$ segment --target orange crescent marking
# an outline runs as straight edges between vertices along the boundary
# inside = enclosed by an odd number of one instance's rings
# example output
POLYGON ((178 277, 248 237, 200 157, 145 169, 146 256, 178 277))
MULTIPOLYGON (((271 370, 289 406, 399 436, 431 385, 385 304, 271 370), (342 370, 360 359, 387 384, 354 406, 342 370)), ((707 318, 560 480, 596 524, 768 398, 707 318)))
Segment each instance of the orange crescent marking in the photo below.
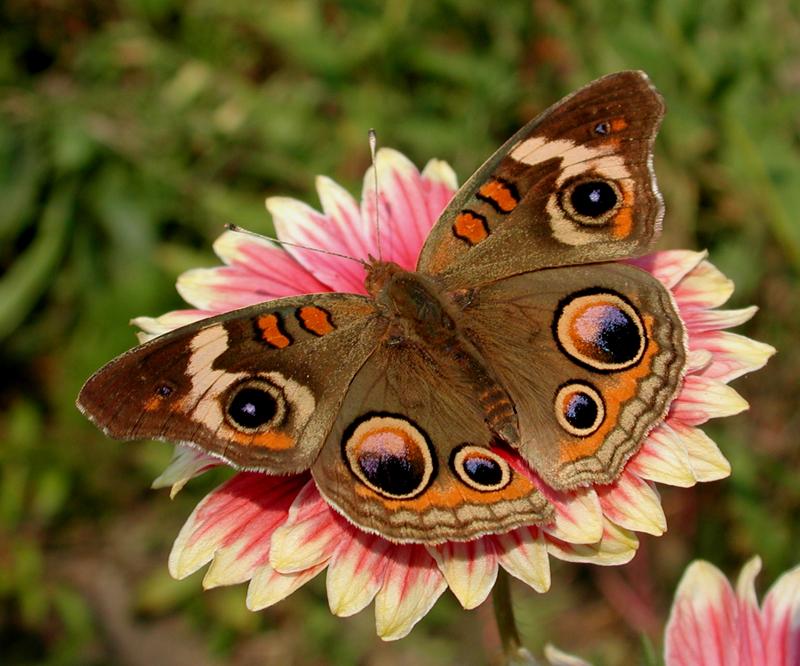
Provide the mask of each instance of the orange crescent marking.
POLYGON ((477 244, 488 237, 488 231, 485 220, 470 211, 463 211, 457 217, 454 223, 453 228, 456 235, 473 245, 477 244))
POLYGON ((481 187, 478 192, 479 196, 490 200, 495 203, 502 213, 509 213, 515 208, 518 202, 516 197, 509 186, 497 180, 490 180, 481 187))
POLYGON ((612 233, 615 238, 622 239, 627 237, 632 233, 633 227, 633 217, 632 213, 634 196, 632 192, 626 190, 623 194, 623 204, 618 212, 615 216, 612 223, 612 233))
POLYGON ((319 336, 325 335, 331 332, 335 329, 331 321, 331 317, 329 312, 321 308, 314 306, 304 306, 299 309, 298 316, 304 328, 319 336))
POLYGON ((613 132, 618 132, 623 130, 628 127, 628 123, 624 117, 619 117, 611 120, 610 124, 613 132))
POLYGON ((272 346, 281 349, 285 348, 291 344, 291 340, 280 330, 280 320, 277 314, 265 314, 258 318, 257 324, 262 333, 263 340, 272 346))
POLYGON ((255 434, 238 433, 233 433, 233 437, 237 444, 248 447, 253 446, 253 447, 266 448, 272 450, 284 450, 292 448, 294 444, 294 439, 284 433, 276 432, 267 432, 255 434))
POLYGON ((588 438, 560 440, 560 448, 559 459, 561 463, 567 463, 594 455, 600 447, 611 429, 618 423, 620 409, 621 405, 635 395, 638 380, 648 375, 651 369, 652 360, 659 348, 652 335, 653 317, 648 315, 643 317, 648 337, 647 351, 639 364, 633 368, 620 374, 615 387, 601 391, 606 407, 604 422, 599 429, 588 438))

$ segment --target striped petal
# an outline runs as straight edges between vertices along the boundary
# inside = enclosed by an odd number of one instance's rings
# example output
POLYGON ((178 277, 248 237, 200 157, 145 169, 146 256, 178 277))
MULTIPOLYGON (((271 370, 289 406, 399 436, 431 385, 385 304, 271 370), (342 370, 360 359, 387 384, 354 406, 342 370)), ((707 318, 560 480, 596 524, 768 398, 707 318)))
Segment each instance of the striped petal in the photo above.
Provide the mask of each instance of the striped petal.
POLYGON ((683 321, 692 336, 700 333, 736 327, 750 320, 758 310, 757 305, 735 310, 708 310, 704 309, 694 310, 688 310, 682 314, 683 321))
POLYGON ((762 613, 765 636, 764 642, 766 647, 765 664, 772 666, 795 666, 800 663, 800 565, 782 575, 769 591, 764 600, 762 613))
POLYGON ((384 640, 397 640, 407 635, 413 627, 430 609, 445 589, 447 585, 433 558, 422 545, 400 545, 393 547, 388 556, 388 562, 382 586, 375 598, 375 612, 377 633, 384 640))
POLYGON ((635 534, 604 519, 602 537, 598 542, 591 544, 572 544, 554 539, 546 535, 548 552, 555 557, 562 560, 579 563, 590 563, 605 566, 625 564, 633 558, 638 547, 638 539, 635 534))
POLYGON ((685 425, 677 421, 671 421, 670 426, 685 447, 694 477, 701 482, 707 482, 722 479, 730 475, 731 469, 730 464, 713 441, 700 429, 685 425))
POLYGON ((707 252, 697 252, 685 250, 668 250, 654 253, 630 260, 628 262, 636 265, 650 273, 669 289, 675 287, 682 279, 699 265, 707 257, 707 252))
MULTIPOLYGON (((242 472, 237 474, 224 484, 205 497, 192 513, 176 539, 169 557, 169 571, 174 578, 181 579, 193 573, 211 560, 219 550, 232 549, 247 563, 248 571, 266 558, 273 529, 285 519, 288 509, 307 477, 272 477, 259 473, 242 472)), ((241 577, 238 573, 233 578, 241 577)))
POLYGON ((665 642, 665 661, 667 666, 731 666, 743 663, 739 661, 741 654, 738 627, 737 599, 729 583, 719 570, 708 562, 696 561, 688 567, 678 587, 666 629, 665 642))
POLYGON ((314 482, 309 480, 296 497, 289 510, 287 520, 273 533, 270 554, 270 564, 277 571, 283 573, 292 573, 302 571, 328 561, 332 555, 343 531, 340 518, 334 514, 330 507, 321 496, 314 482))
POLYGON ((729 382, 743 375, 760 369, 776 351, 774 347, 731 332, 723 331, 713 331, 692 336, 690 340, 692 348, 710 351, 712 355, 711 363, 703 370, 703 376, 725 383, 729 382))
POLYGON ((535 590, 542 593, 548 591, 551 583, 549 561, 546 542, 540 531, 535 527, 524 527, 502 535, 496 536, 495 540, 498 562, 507 572, 527 584, 535 590))
POLYGON ((612 485, 599 488, 598 495, 604 515, 612 522, 627 529, 643 532, 657 536, 661 535, 667 530, 666 518, 662 509, 658 492, 653 485, 630 472, 626 472, 612 485))
POLYGON ((439 216, 452 198, 458 187, 456 174, 447 162, 432 158, 424 167, 422 173, 422 184, 425 192, 424 201, 427 207, 429 219, 433 221, 437 220, 439 216))
POLYGON ((131 320, 131 324, 141 329, 137 334, 137 338, 140 344, 168 332, 206 318, 211 314, 209 312, 198 310, 181 310, 169 312, 157 318, 141 316, 131 320))
POLYGON ((332 221, 333 228, 337 229, 341 240, 348 254, 357 258, 366 259, 375 249, 375 230, 361 214, 358 203, 350 193, 330 178, 323 176, 318 176, 316 180, 316 187, 324 215, 332 221))
POLYGON ((174 449, 172 460, 166 469, 151 483, 151 488, 156 489, 170 487, 170 499, 174 498, 186 484, 191 479, 216 466, 222 464, 219 460, 191 447, 177 444, 174 449))
POLYGON ((388 554, 393 545, 379 536, 366 534, 352 526, 342 532, 341 540, 328 565, 326 584, 328 601, 331 612, 338 616, 346 617, 354 614, 366 607, 373 599, 383 583, 389 560, 388 554))
POLYGON ((253 576, 248 588, 246 600, 246 607, 253 611, 261 610, 281 601, 308 582, 324 569, 327 564, 323 563, 302 571, 289 574, 280 574, 267 564, 259 568, 253 576))
POLYGON ((761 614, 755 590, 755 579, 761 569, 761 561, 759 557, 753 557, 743 568, 737 582, 737 590, 739 614, 739 638, 741 642, 742 661, 755 665, 768 664, 765 655, 764 634, 761 614))
POLYGON ((554 505, 556 511, 554 524, 544 528, 547 533, 562 541, 578 544, 589 544, 597 542, 601 539, 603 532, 603 520, 602 509, 597 494, 592 488, 574 492, 557 492, 546 489, 545 494, 554 505))
POLYGON ((707 309, 720 307, 729 299, 734 290, 734 283, 709 262, 704 260, 693 269, 672 289, 673 295, 681 311, 697 308, 707 309))
POLYGON ((485 600, 495 583, 498 571, 498 563, 492 540, 488 537, 466 542, 449 542, 429 549, 452 592, 465 609, 475 608, 485 600))
POLYGON ((717 418, 734 415, 748 409, 749 405, 736 391, 722 382, 699 375, 689 375, 684 380, 684 384, 679 394, 670 407, 669 418, 678 420, 687 425, 700 425, 712 418, 717 418))
POLYGON ((692 487, 697 481, 692 468, 686 446, 683 440, 673 428, 667 423, 662 423, 649 433, 641 449, 629 462, 626 471, 648 480, 680 487, 692 487))

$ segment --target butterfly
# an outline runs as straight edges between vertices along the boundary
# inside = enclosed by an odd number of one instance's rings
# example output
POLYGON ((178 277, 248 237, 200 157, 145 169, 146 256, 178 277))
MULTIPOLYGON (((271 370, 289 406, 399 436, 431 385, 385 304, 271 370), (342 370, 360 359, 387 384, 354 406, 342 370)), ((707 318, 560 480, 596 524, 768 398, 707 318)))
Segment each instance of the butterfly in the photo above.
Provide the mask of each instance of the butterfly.
POLYGON ((283 475, 309 471, 325 500, 358 527, 394 542, 436 543, 468 540, 554 519, 544 487, 566 492, 589 484, 612 484, 649 431, 663 418, 682 381, 687 359, 685 330, 668 290, 649 274, 624 260, 644 253, 659 231, 664 210, 652 167, 653 142, 665 111, 662 99, 643 72, 625 71, 598 79, 552 106, 509 139, 455 194, 426 239, 413 272, 377 258, 369 262, 365 284, 368 295, 327 293, 281 298, 199 321, 151 340, 111 361, 84 384, 77 406, 109 436, 121 439, 158 438, 196 447, 240 469, 283 475))

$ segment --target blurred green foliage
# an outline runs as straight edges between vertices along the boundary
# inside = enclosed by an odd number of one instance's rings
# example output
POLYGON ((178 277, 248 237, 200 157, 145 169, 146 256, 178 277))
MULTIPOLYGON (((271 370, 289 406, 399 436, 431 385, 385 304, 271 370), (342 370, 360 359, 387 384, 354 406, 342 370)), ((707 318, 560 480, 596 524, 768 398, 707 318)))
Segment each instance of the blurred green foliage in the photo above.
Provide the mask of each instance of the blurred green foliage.
POLYGON ((375 127, 383 144, 400 148, 420 165, 433 155, 449 160, 463 180, 513 131, 560 96, 597 76, 623 68, 645 68, 666 98, 670 109, 658 142, 656 165, 668 209, 662 246, 708 248, 712 258, 739 285, 734 305, 757 303, 763 308, 746 333, 779 347, 780 356, 767 370, 737 384, 754 410, 709 428, 734 466, 732 479, 692 490, 661 489, 671 531, 659 540, 643 539, 642 552, 630 566, 611 571, 555 564, 553 591, 545 596, 515 587, 524 640, 536 652, 548 640, 604 664, 634 663, 655 652, 676 580, 691 557, 706 556, 732 574, 754 552, 765 558, 766 582, 797 561, 800 541, 799 407, 800 267, 800 8, 789 0, 767 2, 668 0, 486 3, 482 0, 343 0, 339 2, 211 0, 5 0, 0 9, 0 361, 5 380, 0 388, 0 648, 3 663, 75 664, 350 664, 484 663, 494 641, 489 608, 466 614, 446 595, 406 641, 386 646, 375 639, 370 610, 346 621, 330 617, 319 580, 276 607, 256 615, 244 610, 242 587, 201 593, 198 576, 182 582, 169 581, 164 564, 171 541, 192 507, 221 477, 195 480, 172 504, 146 489, 170 457, 169 446, 111 444, 75 411, 73 401, 82 381, 103 362, 135 343, 128 319, 180 307, 173 280, 186 268, 216 263, 209 246, 226 221, 269 233, 262 201, 267 194, 289 194, 314 202, 313 175, 328 173, 357 193, 368 161, 366 130, 375 127), (647 613, 630 614, 631 602, 647 613))

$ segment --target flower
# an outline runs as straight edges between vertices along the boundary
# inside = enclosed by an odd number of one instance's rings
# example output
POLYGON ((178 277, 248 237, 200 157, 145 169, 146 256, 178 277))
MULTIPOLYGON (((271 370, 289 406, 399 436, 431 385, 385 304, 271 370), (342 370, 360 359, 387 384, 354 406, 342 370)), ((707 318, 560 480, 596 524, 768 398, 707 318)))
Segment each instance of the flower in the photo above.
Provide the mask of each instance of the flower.
MULTIPOLYGON (((697 560, 690 564, 679 583, 666 629, 664 655, 666 666, 795 666, 800 663, 800 565, 783 574, 769 590, 760 609, 758 604, 754 584, 761 567, 760 557, 754 557, 743 567, 735 591, 720 570, 709 562, 697 560)), ((547 646, 545 653, 551 666, 588 666, 588 662, 567 654, 551 646, 547 646)))
MULTIPOLYGON (((709 419, 739 413, 748 404, 726 383, 765 364, 773 348, 723 330, 748 320, 756 309, 717 310, 731 295, 734 286, 700 252, 674 251, 653 254, 633 261, 669 288, 688 330, 690 351, 687 375, 667 417, 648 436, 615 484, 560 493, 538 483, 556 510, 553 524, 520 528, 506 534, 484 536, 473 541, 428 547, 418 544, 396 544, 358 530, 325 502, 308 473, 277 478, 254 472, 240 472, 207 496, 193 512, 175 542, 169 561, 171 575, 181 579, 211 562, 203 583, 206 588, 249 581, 247 604, 253 611, 274 604, 326 568, 328 600, 333 613, 347 617, 375 601, 377 633, 386 640, 404 637, 448 586, 465 608, 474 608, 488 597, 500 566, 541 593, 550 587, 549 555, 568 561, 612 565, 629 562, 638 547, 635 531, 661 535, 667 526, 655 482, 687 486, 728 476, 729 465, 715 444, 697 427, 709 419)), ((449 165, 433 159, 421 172, 401 153, 383 148, 377 153, 378 193, 371 168, 365 176, 361 206, 335 182, 321 176, 316 182, 323 212, 290 198, 270 198, 266 202, 280 240, 363 258, 377 254, 376 206, 380 206, 382 256, 411 271, 426 235, 456 189, 456 179, 449 165)), ((215 314, 282 296, 335 290, 364 293, 365 269, 356 262, 288 245, 285 250, 266 240, 228 230, 213 245, 224 266, 189 271, 178 279, 177 290, 195 308, 137 320, 144 339, 215 314)), ((153 485, 178 491, 185 482, 220 461, 180 446, 171 465, 153 485)))

